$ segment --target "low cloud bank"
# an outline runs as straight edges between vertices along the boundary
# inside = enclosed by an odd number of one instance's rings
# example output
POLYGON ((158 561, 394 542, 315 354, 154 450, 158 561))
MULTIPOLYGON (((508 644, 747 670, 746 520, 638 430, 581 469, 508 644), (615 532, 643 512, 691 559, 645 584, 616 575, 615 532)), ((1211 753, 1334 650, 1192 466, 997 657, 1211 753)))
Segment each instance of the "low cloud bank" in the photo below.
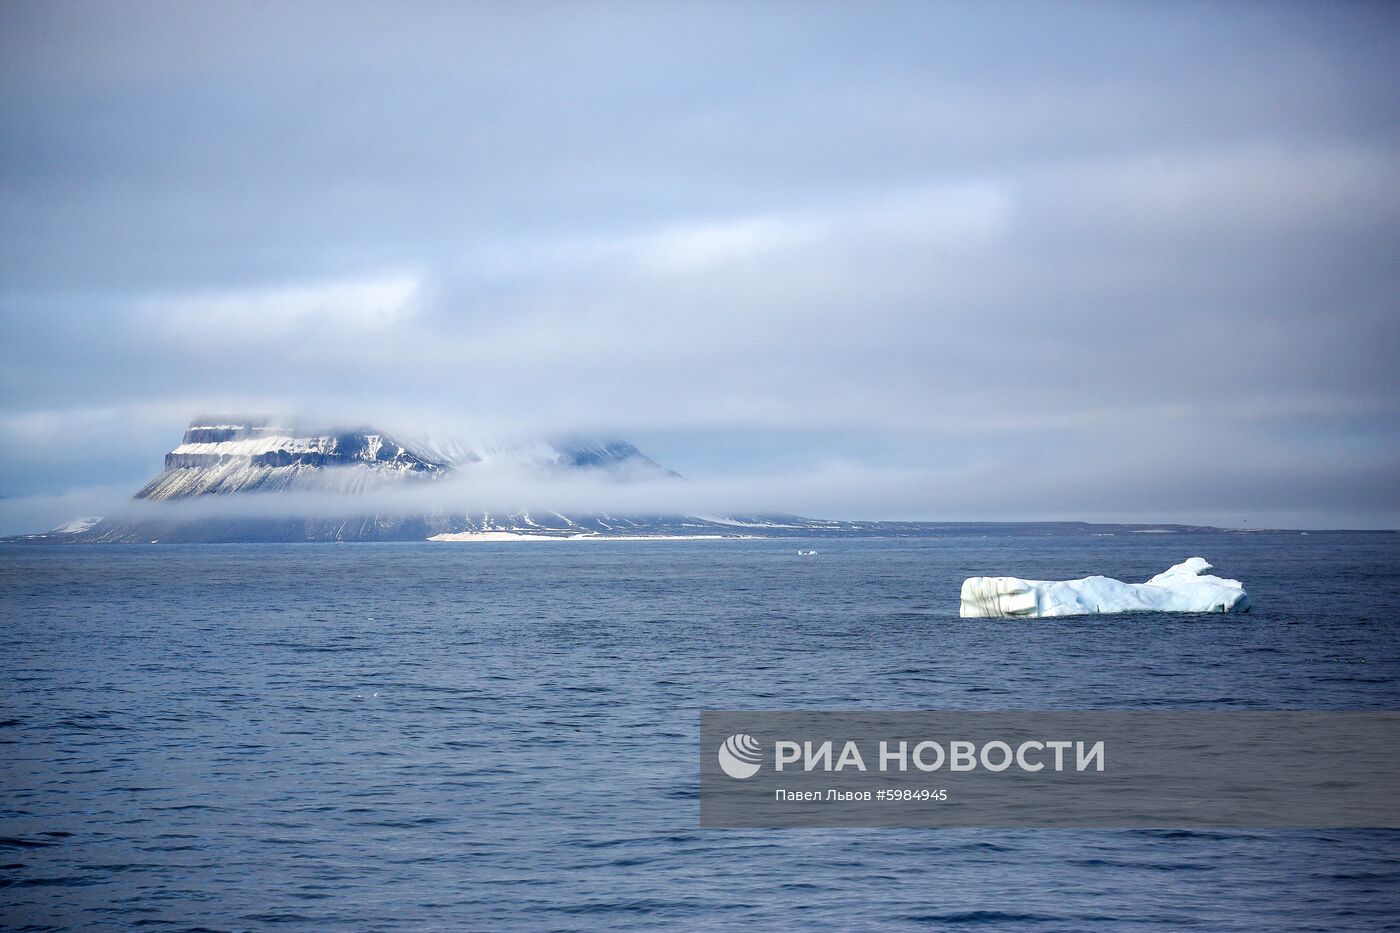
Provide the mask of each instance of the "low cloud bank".
POLYGON ((1282 479, 1259 474, 1249 457, 1223 463, 1201 463, 1195 451, 1182 450, 1170 475, 1133 472, 1125 454, 1106 452, 1093 463, 1058 461, 1025 470, 1021 464, 993 461, 943 470, 875 468, 846 462, 827 462, 807 469, 728 476, 619 482, 600 475, 559 478, 522 477, 518 472, 482 466, 434 480, 412 481, 359 493, 247 493, 162 502, 133 501, 129 490, 100 487, 76 489, 62 495, 0 500, 0 531, 9 534, 47 531, 81 516, 139 517, 285 517, 326 518, 374 515, 518 513, 581 515, 688 515, 716 517, 788 514, 814 518, 864 520, 997 521, 1062 520, 1193 523, 1252 528, 1400 528, 1400 496, 1392 481, 1400 463, 1380 464, 1370 469, 1359 463, 1291 464, 1282 479), (1279 510, 1269 504, 1301 496, 1305 488, 1325 491, 1307 509, 1279 510), (1368 501, 1366 509, 1348 509, 1348 502, 1368 501))

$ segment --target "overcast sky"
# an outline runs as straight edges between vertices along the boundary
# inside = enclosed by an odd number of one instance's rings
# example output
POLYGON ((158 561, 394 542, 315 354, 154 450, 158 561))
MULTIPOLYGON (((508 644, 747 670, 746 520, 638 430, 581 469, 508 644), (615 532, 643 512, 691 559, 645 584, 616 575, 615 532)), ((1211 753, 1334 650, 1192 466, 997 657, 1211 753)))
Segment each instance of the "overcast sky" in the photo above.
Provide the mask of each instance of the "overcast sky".
POLYGON ((608 431, 701 483, 772 496, 773 507, 838 518, 1182 520, 1235 526, 1400 527, 1400 7, 1392 4, 586 3, 6 3, 0 4, 0 496, 0 532, 23 531, 126 497, 153 474, 191 416, 207 411, 284 411, 355 423, 497 432, 608 431))

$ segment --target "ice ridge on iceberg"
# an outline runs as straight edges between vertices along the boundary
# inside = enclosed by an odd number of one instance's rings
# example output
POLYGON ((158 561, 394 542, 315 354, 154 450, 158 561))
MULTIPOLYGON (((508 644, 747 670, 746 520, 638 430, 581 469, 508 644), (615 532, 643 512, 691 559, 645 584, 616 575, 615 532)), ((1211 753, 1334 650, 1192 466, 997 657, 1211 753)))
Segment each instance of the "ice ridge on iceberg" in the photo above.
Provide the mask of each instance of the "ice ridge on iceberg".
POLYGON ((1250 607, 1250 600, 1241 582, 1206 574, 1213 566, 1201 557, 1193 557, 1138 585, 1100 576, 1067 581, 1040 581, 1006 577, 974 577, 964 580, 961 591, 960 616, 966 618, 1028 618, 1059 617, 1094 614, 1146 612, 1246 612, 1250 607))

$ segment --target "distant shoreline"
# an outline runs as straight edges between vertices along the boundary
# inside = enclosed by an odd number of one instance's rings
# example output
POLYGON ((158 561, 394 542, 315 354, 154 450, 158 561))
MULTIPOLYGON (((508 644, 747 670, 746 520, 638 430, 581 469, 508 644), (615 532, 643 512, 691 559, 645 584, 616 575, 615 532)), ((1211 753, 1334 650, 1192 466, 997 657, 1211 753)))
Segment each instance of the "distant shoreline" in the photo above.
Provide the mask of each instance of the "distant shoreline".
POLYGON ((756 535, 609 535, 594 533, 583 533, 563 535, 536 533, 494 531, 490 532, 473 532, 445 533, 428 537, 426 541, 446 543, 478 543, 512 541, 630 541, 677 540, 694 541, 755 540, 763 537, 756 535))
POLYGON ((98 544, 243 544, 432 542, 437 543, 477 543, 534 541, 711 541, 810 540, 845 541, 868 539, 901 540, 975 538, 1038 539, 1071 538, 1169 538, 1177 536, 1342 535, 1400 535, 1396 529, 1294 529, 1055 522, 1008 523, 1004 522, 954 523, 873 521, 849 522, 795 519, 782 524, 698 519, 638 520, 617 531, 591 528, 525 527, 469 531, 440 531, 433 535, 421 522, 399 521, 384 525, 365 518, 350 522, 289 518, 281 520, 249 521, 229 520, 160 521, 86 520, 44 533, 0 537, 0 544, 44 546, 98 544))

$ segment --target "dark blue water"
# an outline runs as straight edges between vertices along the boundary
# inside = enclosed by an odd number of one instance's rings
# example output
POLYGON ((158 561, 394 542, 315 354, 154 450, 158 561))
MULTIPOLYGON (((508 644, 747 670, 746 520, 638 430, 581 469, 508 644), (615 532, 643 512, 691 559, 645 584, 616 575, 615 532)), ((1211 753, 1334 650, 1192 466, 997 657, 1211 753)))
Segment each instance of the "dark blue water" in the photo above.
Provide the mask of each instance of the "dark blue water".
POLYGON ((797 542, 713 542, 0 548, 3 647, 0 917, 8 928, 304 930, 928 928, 1325 930, 1395 926, 1400 915, 1400 831, 703 831, 698 828, 698 711, 704 708, 1030 709, 1061 708, 1400 709, 1400 535, 1318 535, 813 542, 818 558, 796 558, 797 542), (1062 578, 1097 572, 1139 580, 1198 553, 1247 584, 1257 609, 1247 616, 1139 616, 1017 622, 957 619, 958 583, 972 573, 1062 578))

